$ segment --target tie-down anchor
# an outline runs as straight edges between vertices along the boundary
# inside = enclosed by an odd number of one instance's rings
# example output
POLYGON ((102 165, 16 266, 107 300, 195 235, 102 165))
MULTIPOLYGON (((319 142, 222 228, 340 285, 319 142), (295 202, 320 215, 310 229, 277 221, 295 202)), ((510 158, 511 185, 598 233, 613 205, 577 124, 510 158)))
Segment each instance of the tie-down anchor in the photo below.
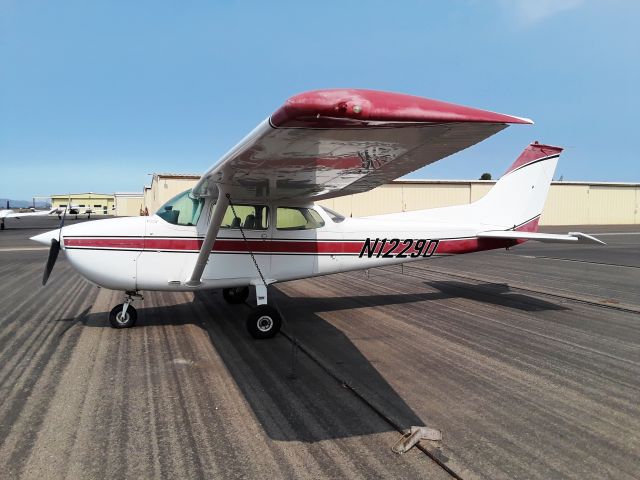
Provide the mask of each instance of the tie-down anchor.
POLYGON ((423 426, 411 426, 409 431, 400 438, 392 448, 393 453, 403 454, 407 452, 421 440, 442 441, 442 434, 439 430, 433 429, 423 426))

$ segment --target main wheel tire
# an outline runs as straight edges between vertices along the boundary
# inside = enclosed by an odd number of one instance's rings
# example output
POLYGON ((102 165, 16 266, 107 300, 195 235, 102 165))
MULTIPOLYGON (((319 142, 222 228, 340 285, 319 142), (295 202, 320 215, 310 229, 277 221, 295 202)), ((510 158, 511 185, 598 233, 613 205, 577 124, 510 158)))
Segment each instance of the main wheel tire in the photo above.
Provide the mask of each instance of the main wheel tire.
POLYGON ((246 326, 249 333, 254 339, 262 339, 271 338, 277 334, 280 330, 282 321, 280 315, 276 309, 268 305, 259 305, 253 309, 248 316, 246 326))
POLYGON ((249 295, 249 287, 239 287, 237 288, 227 288, 223 289, 223 296, 226 301, 231 304, 238 304, 242 303, 246 301, 249 295))
POLYGON ((124 328, 129 328, 134 326, 136 322, 137 318, 137 312, 133 306, 129 305, 123 318, 122 314, 123 304, 120 304, 113 308, 110 313, 109 318, 110 323, 113 328, 121 329, 124 328))

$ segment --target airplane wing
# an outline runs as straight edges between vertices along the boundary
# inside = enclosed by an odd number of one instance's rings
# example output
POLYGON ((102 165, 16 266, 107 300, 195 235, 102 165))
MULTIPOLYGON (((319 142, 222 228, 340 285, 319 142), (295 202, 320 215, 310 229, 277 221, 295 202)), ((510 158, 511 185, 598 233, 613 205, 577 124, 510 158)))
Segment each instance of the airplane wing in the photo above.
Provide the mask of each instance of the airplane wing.
MULTIPOLYGON (((367 191, 484 140, 512 123, 528 124, 530 120, 408 95, 368 90, 336 89, 307 92, 291 97, 273 114, 259 125, 204 174, 191 191, 197 197, 214 197, 218 199, 191 276, 185 285, 196 287, 199 283, 229 201, 248 200, 285 200, 298 201, 323 199, 367 191)), ((257 291, 258 304, 265 297, 257 291)), ((267 281, 263 279, 261 289, 266 289, 267 281)))
POLYGON ((13 211, 6 211, 0 212, 0 218, 14 218, 19 219, 23 217, 38 216, 44 216, 59 212, 58 209, 54 209, 50 210, 46 210, 31 212, 26 212, 22 213, 13 211))
POLYGON ((489 238, 521 240, 533 240, 548 243, 570 243, 593 244, 598 244, 605 245, 605 243, 595 237, 579 232, 570 232, 567 234, 551 234, 534 232, 512 231, 486 231, 478 234, 478 238, 489 238))
POLYGON ((368 90, 336 89, 307 92, 293 97, 257 127, 204 174, 193 189, 193 194, 200 197, 217 196, 219 186, 234 199, 317 200, 367 191, 475 144, 502 130, 510 124, 531 124, 530 120, 408 95, 368 90))

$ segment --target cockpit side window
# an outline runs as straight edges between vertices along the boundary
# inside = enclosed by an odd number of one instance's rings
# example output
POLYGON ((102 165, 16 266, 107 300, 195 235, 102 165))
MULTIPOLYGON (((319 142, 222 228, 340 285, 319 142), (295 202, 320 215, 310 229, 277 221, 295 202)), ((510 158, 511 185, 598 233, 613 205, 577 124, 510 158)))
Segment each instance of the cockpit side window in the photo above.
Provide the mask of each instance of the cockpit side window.
MULTIPOLYGON (((220 228, 224 228, 237 229, 241 227, 245 230, 266 230, 268 227, 268 218, 269 208, 263 205, 257 205, 235 204, 234 202, 233 209, 228 206, 220 226, 220 228), (235 208, 235 216, 233 211, 235 208)), ((212 212, 215 205, 212 205, 212 212)))
POLYGON ((321 216, 314 210, 309 208, 289 207, 277 207, 276 229, 281 230, 304 230, 315 229, 323 227, 325 223, 321 216))
POLYGON ((192 196, 191 190, 188 190, 174 197, 162 206, 156 213, 161 218, 171 224, 185 226, 196 226, 204 205, 204 198, 197 198, 192 196))

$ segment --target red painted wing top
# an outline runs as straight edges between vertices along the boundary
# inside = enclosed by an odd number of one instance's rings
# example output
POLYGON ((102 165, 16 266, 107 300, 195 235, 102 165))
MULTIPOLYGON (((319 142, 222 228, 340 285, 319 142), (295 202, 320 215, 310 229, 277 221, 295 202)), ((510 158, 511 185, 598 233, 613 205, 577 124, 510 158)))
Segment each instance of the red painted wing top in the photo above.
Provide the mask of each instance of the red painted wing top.
POLYGON ((356 125, 366 126, 376 122, 417 122, 470 122, 532 124, 531 120, 425 98, 410 95, 380 91, 357 89, 332 89, 306 92, 293 96, 271 116, 271 124, 276 127, 292 127, 299 126, 320 127, 350 122, 356 125))
POLYGON ((328 198, 367 191, 486 139, 512 123, 532 123, 530 120, 403 94, 366 90, 336 89, 307 92, 292 97, 229 152, 202 177, 194 189, 195 194, 201 196, 217 196, 218 186, 223 184, 236 200, 288 200, 295 202, 328 198))

